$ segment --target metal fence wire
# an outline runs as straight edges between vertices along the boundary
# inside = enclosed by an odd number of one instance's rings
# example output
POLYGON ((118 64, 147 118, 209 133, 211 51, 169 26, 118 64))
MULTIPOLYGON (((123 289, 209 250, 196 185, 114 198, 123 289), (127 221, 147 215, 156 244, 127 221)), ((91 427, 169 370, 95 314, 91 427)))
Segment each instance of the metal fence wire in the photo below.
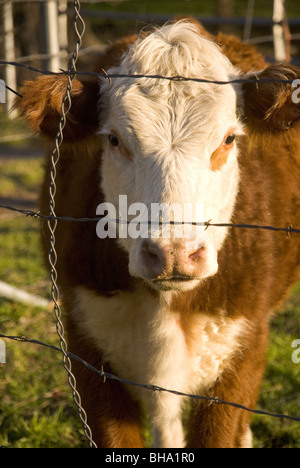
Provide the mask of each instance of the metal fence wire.
MULTIPOLYGON (((182 76, 163 76, 158 74, 154 75, 138 74, 131 75, 131 74, 108 73, 102 69, 102 73, 96 72, 72 70, 73 69, 66 70, 62 70, 59 72, 54 72, 50 70, 43 70, 24 63, 0 60, 0 65, 6 65, 25 68, 29 71, 45 75, 61 76, 62 75, 69 77, 74 75, 75 76, 92 77, 105 78, 109 80, 116 78, 123 78, 140 79, 144 78, 153 79, 158 79, 170 81, 185 82, 191 82, 222 85, 235 84, 256 84, 256 85, 268 83, 277 83, 291 85, 295 82, 296 78, 292 79, 264 78, 260 77, 258 73, 255 77, 247 78, 238 78, 226 81, 215 80, 211 80, 200 78, 193 78, 182 76)), ((6 87, 9 91, 14 93, 21 98, 23 98, 21 94, 6 85, 6 87)))
MULTIPOLYGON (((117 381, 123 384, 140 387, 153 392, 163 392, 170 393, 175 395, 192 399, 208 401, 211 403, 231 406, 246 411, 259 415, 263 415, 281 419, 285 419, 297 422, 300 422, 300 417, 294 417, 284 414, 272 413, 262 410, 253 409, 234 402, 229 402, 216 397, 212 397, 195 394, 190 394, 154 385, 145 384, 132 381, 127 379, 123 379, 113 374, 105 372, 103 368, 99 369, 96 368, 85 361, 78 356, 68 351, 67 355, 71 358, 78 361, 83 365, 103 378, 103 384, 107 380, 105 379, 117 381)), ((24 343, 29 343, 38 345, 52 350, 56 352, 61 352, 61 349, 52 345, 47 344, 38 340, 31 340, 24 336, 11 336, 0 334, 0 338, 3 338, 24 343)))
POLYGON ((80 4, 79 0, 74 0, 74 6, 75 14, 73 24, 77 39, 74 51, 72 57, 68 75, 68 82, 66 92, 63 98, 61 108, 62 116, 59 123, 59 128, 55 140, 55 146, 51 155, 50 182, 49 189, 50 201, 49 212, 52 219, 48 219, 48 226, 50 233, 50 248, 48 258, 50 267, 52 288, 51 289, 51 297, 53 302, 56 321, 56 329, 59 337, 61 350, 63 354, 63 364, 68 376, 68 380, 72 393, 73 399, 78 409, 79 416, 83 425, 84 432, 89 442, 90 448, 97 448, 92 436, 92 432, 87 422, 87 415, 81 404, 81 398, 79 393, 76 388, 76 379, 72 371, 72 364, 67 349, 67 344, 64 337, 64 329, 61 317, 61 309, 59 303, 59 291, 57 283, 57 272, 56 268, 57 258, 57 254, 55 246, 55 233, 57 225, 57 221, 55 217, 56 172, 56 166, 60 157, 60 147, 63 141, 63 131, 66 124, 66 117, 71 107, 71 99, 72 83, 76 75, 76 64, 85 28, 84 22, 80 14, 80 4))
MULTIPOLYGON (((71 95, 73 81, 77 75, 85 76, 98 75, 100 73, 86 72, 79 72, 76 68, 79 53, 85 29, 85 24, 80 12, 80 0, 74 0, 74 14, 73 25, 77 39, 68 70, 57 73, 40 70, 23 63, 0 61, 0 65, 9 65, 17 67, 24 67, 31 71, 42 74, 59 75, 63 74, 67 76, 67 88, 61 104, 61 117, 58 130, 55 139, 55 144, 51 156, 50 180, 49 191, 50 199, 49 214, 42 214, 36 211, 24 210, 1 204, 0 208, 20 213, 24 215, 41 219, 47 222, 50 233, 50 249, 48 258, 51 272, 51 296, 53 303, 57 334, 59 338, 60 348, 35 340, 29 339, 23 336, 11 336, 0 334, 0 338, 14 340, 20 342, 34 344, 48 348, 56 352, 61 352, 63 356, 63 365, 67 373, 68 381, 72 391, 73 399, 78 410, 79 416, 83 425, 83 430, 91 448, 97 448, 87 421, 87 416, 81 402, 80 395, 76 388, 76 380, 72 370, 71 359, 75 359, 94 372, 100 375, 104 380, 109 379, 118 381, 124 384, 141 387, 150 391, 171 393, 180 396, 195 399, 209 401, 214 404, 229 405, 256 414, 300 422, 300 417, 294 417, 283 414, 276 414, 261 410, 252 409, 234 402, 224 401, 217 397, 211 397, 187 394, 157 386, 134 382, 120 378, 114 375, 95 368, 77 356, 68 351, 64 335, 64 329, 61 317, 61 311, 59 303, 58 277, 56 268, 57 258, 55 233, 58 222, 84 222, 97 221, 102 218, 85 218, 57 217, 55 211, 56 179, 56 169, 60 156, 60 148, 63 142, 66 117, 71 107, 71 95)), ((222 85, 249 82, 257 84, 275 82, 292 85, 292 80, 265 79, 258 76, 250 79, 239 79, 223 82, 184 77, 169 77, 157 75, 150 76, 146 78, 182 81, 192 81, 218 84, 222 85)), ((187 223, 189 224, 205 226, 206 230, 211 226, 247 229, 261 229, 285 232, 289 237, 292 233, 300 235, 300 230, 291 226, 281 227, 247 224, 215 223, 211 221, 206 221, 187 223)), ((107 74, 104 70, 102 76, 110 80, 117 77, 128 77, 128 75, 107 74)), ((146 75, 134 75, 129 77, 140 79, 146 75)), ((22 97, 18 92, 7 86, 8 90, 22 97)), ((115 222, 119 223, 118 218, 115 222)))

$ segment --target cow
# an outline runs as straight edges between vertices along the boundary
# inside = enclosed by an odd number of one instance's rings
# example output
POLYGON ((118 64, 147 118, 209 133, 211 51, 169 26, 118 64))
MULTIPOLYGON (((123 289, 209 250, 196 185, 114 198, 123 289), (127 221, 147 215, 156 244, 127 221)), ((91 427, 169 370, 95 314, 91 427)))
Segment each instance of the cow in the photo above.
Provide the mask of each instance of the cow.
MULTIPOLYGON (((300 239, 281 232, 259 229, 239 229, 215 224, 241 223, 282 227, 297 226, 300 214, 300 107, 293 99, 291 82, 300 76, 299 69, 289 64, 268 64, 257 49, 233 36, 219 34, 213 37, 195 20, 181 19, 116 42, 97 61, 98 79, 74 79, 71 94, 72 106, 67 115, 56 173, 55 213, 58 217, 95 218, 99 215, 100 221, 73 222, 59 221, 56 230, 57 270, 69 350, 97 368, 134 382, 207 397, 215 397, 255 409, 264 372, 270 318, 297 279, 300 256, 300 239), (140 235, 137 227, 138 207, 145 207, 148 215, 153 207, 171 207, 168 218, 159 210, 158 224, 140 223, 140 235), (186 205, 192 208, 190 217, 176 224, 186 205), (115 207, 115 229, 110 207, 115 207), (120 209, 124 199, 128 212, 120 209), (187 231, 174 232, 187 225, 187 231), (101 222, 106 215, 106 228, 101 222), (134 234, 129 235, 129 224, 134 234)), ((250 412, 235 407, 148 389, 101 377, 74 360, 73 370, 95 443, 101 448, 139 448, 145 446, 143 424, 148 414, 153 430, 153 445, 158 448, 244 448, 252 446, 250 412)), ((43 76, 23 85, 17 107, 32 129, 47 138, 52 149, 61 113, 61 102, 66 92, 67 76, 43 76)), ((40 211, 45 214, 49 213, 50 156, 42 189, 40 211)), ((43 241, 45 253, 49 252, 49 237, 44 228, 43 241)))

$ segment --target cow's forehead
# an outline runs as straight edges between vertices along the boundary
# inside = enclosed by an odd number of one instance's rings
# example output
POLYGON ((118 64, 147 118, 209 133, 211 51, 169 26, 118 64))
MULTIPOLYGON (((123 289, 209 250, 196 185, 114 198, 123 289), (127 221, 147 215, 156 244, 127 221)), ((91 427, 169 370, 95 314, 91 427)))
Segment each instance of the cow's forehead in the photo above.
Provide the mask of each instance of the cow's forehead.
POLYGON ((153 136, 153 132, 157 134, 161 131, 173 139, 191 137, 195 134, 200 136, 213 133, 213 129, 222 133, 227 125, 234 125, 236 118, 236 91, 232 85, 221 85, 214 83, 204 83, 193 80, 202 79, 212 81, 227 81, 236 76, 237 72, 215 43, 200 35, 196 27, 192 24, 180 22, 181 23, 166 26, 144 38, 137 41, 125 55, 120 66, 113 71, 133 77, 114 79, 112 85, 104 84, 104 89, 109 97, 110 121, 122 127, 132 126, 139 137, 153 136), (160 78, 153 78, 153 74, 168 77, 184 76, 193 79, 188 81, 176 81, 160 78), (142 78, 135 75, 147 75, 142 78))
POLYGON ((142 82, 127 84, 123 84, 111 94, 108 126, 119 133, 124 133, 124 139, 131 133, 139 143, 140 148, 144 148, 147 153, 165 151, 176 149, 183 152, 192 150, 192 146, 200 146, 212 150, 221 143, 225 133, 232 127, 239 127, 236 109, 236 93, 232 86, 222 86, 214 85, 214 94, 210 86, 210 92, 207 92, 207 85, 197 83, 198 92, 188 96, 184 83, 172 83, 164 82, 167 89, 159 93, 155 88, 155 83, 160 90, 162 83, 156 79, 152 84, 152 93, 146 92, 142 82))
POLYGON ((124 73, 133 74, 160 75, 170 77, 179 76, 195 78, 211 79, 213 74, 216 80, 225 80, 229 77, 230 73, 234 73, 234 68, 231 63, 221 51, 217 44, 199 33, 197 26, 188 22, 179 22, 174 24, 168 25, 156 30, 144 38, 138 39, 129 49, 125 54, 121 64, 121 68, 124 73))

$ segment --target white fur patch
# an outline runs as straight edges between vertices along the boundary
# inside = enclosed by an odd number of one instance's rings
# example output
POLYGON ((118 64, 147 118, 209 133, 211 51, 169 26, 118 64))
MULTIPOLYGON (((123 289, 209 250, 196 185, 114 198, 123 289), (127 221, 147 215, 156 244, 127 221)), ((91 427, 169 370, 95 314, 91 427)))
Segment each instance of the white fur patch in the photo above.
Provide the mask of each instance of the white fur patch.
POLYGON ((245 449, 248 449, 253 448, 253 441, 252 432, 250 428, 249 426, 242 436, 240 441, 241 447, 241 448, 245 449))
MULTIPOLYGON (((214 383, 229 364, 230 359, 240 348, 241 337, 245 332, 248 323, 243 319, 234 320, 224 316, 212 317, 200 313, 193 318, 189 332, 189 341, 180 325, 180 315, 169 309, 168 302, 169 293, 162 294, 165 299, 157 301, 145 290, 133 293, 120 293, 111 299, 103 297, 83 288, 73 291, 77 304, 73 311, 73 316, 84 336, 92 340, 102 353, 105 360, 109 362, 114 372, 120 377, 140 383, 150 384, 186 393, 204 392, 214 383)), ((149 411, 154 430, 156 447, 184 447, 184 439, 181 420, 184 398, 164 392, 153 392, 134 386, 127 387, 134 398, 145 403, 149 411)))

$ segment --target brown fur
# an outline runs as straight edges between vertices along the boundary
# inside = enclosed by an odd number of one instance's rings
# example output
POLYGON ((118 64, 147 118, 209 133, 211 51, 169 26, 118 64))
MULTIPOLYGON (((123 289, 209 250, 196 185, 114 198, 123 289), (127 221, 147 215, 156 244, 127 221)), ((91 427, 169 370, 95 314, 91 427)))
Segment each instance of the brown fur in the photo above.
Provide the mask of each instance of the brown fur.
POLYGON ((215 40, 220 46, 223 53, 229 58, 233 65, 238 67, 242 72, 257 71, 262 70, 266 68, 267 64, 263 56, 258 52, 256 48, 249 44, 241 43, 240 39, 231 35, 227 35, 220 33, 216 36, 215 40))
MULTIPOLYGON (((251 127, 255 127, 256 132, 265 132, 267 129, 273 133, 279 131, 288 129, 292 127, 294 123, 298 121, 300 116, 300 108, 292 102, 292 94, 294 90, 291 85, 275 83, 262 83, 258 85, 252 83, 244 86, 246 109, 246 115, 249 122, 251 119, 251 127), (264 126, 260 125, 262 120, 264 120, 264 126)), ((299 69, 289 65, 282 64, 281 66, 275 65, 269 66, 259 77, 263 79, 286 80, 296 80, 299 76, 299 69)))
MULTIPOLYGON (((286 295, 289 288, 297 278, 300 258, 300 237, 260 230, 231 229, 219 256, 219 272, 195 290, 178 294, 173 301, 172 310, 179 313, 182 326, 186 333, 192 335, 193 319, 199 311, 218 316, 221 309, 230 317, 244 317, 250 322, 250 328, 243 338, 242 353, 233 359, 230 367, 210 391, 210 395, 254 408, 264 370, 269 316, 286 295)), ((280 226, 297 226, 300 218, 300 139, 300 107, 290 102, 291 86, 275 84, 244 84, 246 136, 239 137, 241 181, 233 222, 280 226)), ((63 293, 70 350, 98 368, 103 364, 105 370, 114 372, 90 342, 82 338, 78 326, 68 313, 74 307, 71 289, 77 286, 85 286, 99 294, 110 296, 117 290, 134 291, 137 283, 128 273, 128 258, 113 239, 99 240, 96 235, 95 223, 77 223, 59 222, 56 233, 58 258, 57 270, 60 286, 63 293)), ((99 92, 95 82, 81 83, 75 79, 72 94, 73 105, 67 121, 65 139, 57 169, 56 212, 58 216, 94 217, 97 205, 104 200, 99 188, 100 178, 98 171, 101 160, 101 138, 94 134, 98 124, 96 103, 99 92)), ((108 380, 104 385, 100 379, 78 363, 74 363, 74 372, 95 440, 99 447, 139 447, 143 445, 139 410, 124 386, 108 380)), ((188 425, 187 447, 238 447, 242 445, 241 437, 250 419, 250 413, 228 406, 193 403, 192 415, 188 425)), ((66 78, 44 77, 36 81, 25 84, 21 91, 25 98, 18 101, 18 107, 33 129, 54 138, 60 115, 60 103, 66 87, 66 78)), ((288 65, 273 65, 268 67, 262 56, 252 46, 243 44, 235 37, 219 34, 215 39, 232 62, 244 72, 264 69, 264 77, 300 77, 299 70, 288 65)), ((96 66, 99 71, 119 62, 121 55, 135 38, 131 37, 112 46, 96 66)), ((49 175, 46 175, 41 200, 41 211, 48 214, 49 200, 48 193, 49 175)), ((47 238, 44 252, 49 252, 47 238)))
MULTIPOLYGON (((25 97, 19 101, 18 106, 21 112, 25 117, 28 123, 35 132, 45 133, 50 137, 54 138, 58 131, 58 124, 62 113, 61 109, 62 105, 62 101, 66 93, 68 85, 67 77, 63 76, 58 78, 55 76, 42 76, 35 82, 27 81, 24 85, 27 89, 34 87, 35 92, 31 96, 29 100, 25 97)), ((72 87, 72 106, 70 111, 67 115, 67 122, 64 133, 64 139, 67 141, 73 141, 84 138, 94 133, 98 127, 98 121, 97 110, 94 99, 98 92, 98 87, 96 82, 82 82, 74 79, 72 87), (88 120, 82 113, 82 107, 87 105, 90 113, 88 120)))

